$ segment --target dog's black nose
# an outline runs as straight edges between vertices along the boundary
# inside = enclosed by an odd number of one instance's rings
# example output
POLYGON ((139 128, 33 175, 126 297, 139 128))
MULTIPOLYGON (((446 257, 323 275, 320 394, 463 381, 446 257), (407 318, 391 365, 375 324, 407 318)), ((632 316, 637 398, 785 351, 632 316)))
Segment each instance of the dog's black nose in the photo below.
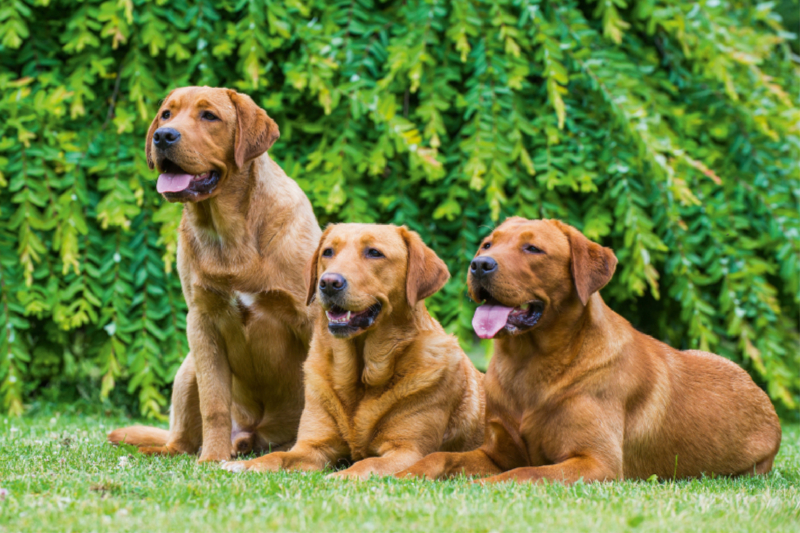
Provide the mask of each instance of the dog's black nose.
POLYGON ((331 296, 344 289, 347 285, 347 281, 342 275, 334 273, 326 273, 320 278, 319 287, 322 293, 328 296, 331 296))
POLYGON ((158 128, 153 135, 153 139, 155 146, 162 149, 174 144, 180 140, 181 136, 180 132, 179 132, 173 128, 158 128))
POLYGON ((470 269, 473 275, 479 278, 489 274, 497 270, 498 264, 493 258, 486 256, 481 256, 476 258, 471 262, 470 269))

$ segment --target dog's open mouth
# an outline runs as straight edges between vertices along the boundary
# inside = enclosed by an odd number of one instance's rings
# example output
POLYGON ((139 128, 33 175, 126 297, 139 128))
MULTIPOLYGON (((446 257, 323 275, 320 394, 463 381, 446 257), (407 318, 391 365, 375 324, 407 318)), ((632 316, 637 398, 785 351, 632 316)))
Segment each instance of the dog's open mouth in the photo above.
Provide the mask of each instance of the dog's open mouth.
POLYGON ((182 201, 203 199, 213 192, 219 181, 219 174, 215 169, 194 175, 187 172, 169 159, 165 159, 159 166, 162 171, 158 178, 157 191, 171 201, 182 201))
POLYGON ((544 311, 544 303, 538 300, 531 301, 516 307, 505 306, 491 296, 483 287, 478 296, 485 301, 476 311, 472 321, 473 327, 478 336, 485 339, 492 338, 501 330, 505 329, 509 334, 517 334, 532 328, 537 324, 544 311))
POLYGON ((362 330, 369 328, 375 321, 380 312, 382 307, 380 303, 376 303, 364 310, 360 311, 352 311, 344 309, 336 305, 331 306, 326 312, 326 316, 328 320, 328 329, 334 336, 341 337, 348 337, 362 330))

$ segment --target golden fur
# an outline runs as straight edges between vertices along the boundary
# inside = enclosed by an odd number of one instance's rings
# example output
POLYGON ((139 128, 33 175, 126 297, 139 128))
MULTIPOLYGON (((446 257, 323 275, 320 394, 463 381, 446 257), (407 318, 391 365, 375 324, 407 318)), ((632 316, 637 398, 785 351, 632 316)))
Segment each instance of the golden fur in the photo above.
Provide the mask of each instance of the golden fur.
POLYGON ((655 474, 664 479, 697 477, 703 474, 734 475, 769 473, 782 440, 780 422, 768 397, 741 368, 720 356, 695 350, 680 351, 635 330, 629 322, 606 306, 598 291, 611 279, 617 260, 612 251, 586 239, 578 230, 557 221, 510 218, 487 237, 476 257, 493 257, 498 269, 479 280, 470 273, 469 288, 476 302, 489 295, 507 307, 538 301, 544 309, 538 322, 530 329, 515 332, 500 330, 495 341, 495 352, 486 375, 486 434, 482 448, 468 453, 434 453, 396 476, 412 475, 436 479, 460 474, 492 476, 480 482, 553 480, 562 482, 643 479, 655 474), (530 244, 544 252, 531 252, 530 244))
POLYGON ((225 464, 230 471, 320 470, 345 458, 356 463, 333 476, 362 479, 374 475, 389 475, 409 466, 426 455, 437 450, 471 450, 482 444, 484 399, 481 373, 474 368, 454 337, 446 334, 438 322, 430 316, 422 300, 439 290, 450 277, 444 264, 417 234, 402 227, 340 223, 327 229, 307 269, 309 303, 317 296, 315 328, 309 357, 305 365, 305 407, 301 419, 297 444, 288 452, 273 453, 250 461, 225 464), (373 324, 360 329, 333 334, 326 311, 335 307, 355 313, 381 306, 373 324), (334 301, 317 289, 319 280, 339 275, 347 284, 334 301), (382 257, 367 256, 374 248, 382 257))
POLYGON ((266 153, 279 134, 277 124, 247 96, 224 88, 188 87, 172 91, 163 103, 147 134, 146 150, 149 164, 163 171, 170 161, 191 175, 217 171, 218 184, 195 193, 165 195, 171 200, 185 202, 179 233, 178 270, 188 308, 187 330, 190 352, 178 371, 173 387, 170 431, 138 426, 112 431, 107 438, 113 443, 128 442, 149 453, 196 453, 202 445, 201 461, 229 460, 234 452, 288 448, 294 443, 303 406, 302 367, 309 347, 313 318, 305 302, 306 290, 302 270, 314 251, 321 234, 310 204, 303 192, 266 153), (153 134, 166 126, 180 132, 180 142, 164 150, 155 146, 153 134))

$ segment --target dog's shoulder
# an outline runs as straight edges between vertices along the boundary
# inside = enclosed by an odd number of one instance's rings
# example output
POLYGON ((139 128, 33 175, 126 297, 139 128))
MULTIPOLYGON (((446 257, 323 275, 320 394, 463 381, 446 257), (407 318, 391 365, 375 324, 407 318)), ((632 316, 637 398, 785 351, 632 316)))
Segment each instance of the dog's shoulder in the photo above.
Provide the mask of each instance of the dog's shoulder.
POLYGON ((413 360, 416 365, 424 366, 430 368, 439 368, 443 371, 456 368, 465 356, 464 352, 455 336, 447 334, 442 331, 429 330, 420 332, 408 347, 408 355, 407 360, 413 360))

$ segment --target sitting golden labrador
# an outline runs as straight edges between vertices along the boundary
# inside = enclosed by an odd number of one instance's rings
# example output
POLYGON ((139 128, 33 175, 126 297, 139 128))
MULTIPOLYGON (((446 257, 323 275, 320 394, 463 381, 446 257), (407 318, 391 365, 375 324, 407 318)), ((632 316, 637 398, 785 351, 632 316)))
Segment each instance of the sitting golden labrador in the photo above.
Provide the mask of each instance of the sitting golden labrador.
POLYGON ((769 472, 780 445, 782 427, 767 396, 738 365, 716 355, 695 350, 679 351, 634 329, 631 324, 606 306, 598 292, 612 277, 617 261, 612 251, 586 239, 578 230, 557 221, 510 218, 485 239, 471 265, 468 281, 472 297, 483 304, 476 312, 473 324, 481 338, 496 337, 495 352, 486 375, 486 436, 482 448, 468 453, 434 453, 396 476, 414 475, 437 479, 458 474, 494 476, 480 482, 549 480, 567 482, 649 478, 653 474, 666 479, 696 477, 703 474, 738 475, 769 472))
POLYGON ((307 269, 309 304, 318 290, 320 303, 310 352, 305 367, 305 405, 296 444, 290 451, 274 453, 250 461, 229 463, 224 467, 231 471, 319 470, 344 458, 357 462, 349 468, 333 475, 359 479, 395 473, 436 450, 472 450, 482 443, 484 399, 481 373, 474 368, 454 337, 446 334, 438 322, 429 315, 423 300, 438 291, 450 277, 445 264, 422 241, 419 236, 403 227, 353 224, 338 224, 327 229, 307 269))
POLYGON ((139 446, 146 453, 196 453, 202 445, 201 461, 229 460, 234 452, 288 448, 294 443, 303 405, 302 366, 307 355, 314 319, 305 302, 305 282, 302 270, 315 249, 321 234, 310 204, 303 192, 266 153, 280 134, 276 123, 247 96, 224 88, 186 87, 169 93, 147 133, 146 150, 149 166, 160 171, 156 189, 169 201, 185 203, 179 233, 178 269, 188 309, 187 330, 190 351, 177 373, 173 388, 170 430, 136 426, 112 431, 107 438, 113 443, 125 442, 139 446))

